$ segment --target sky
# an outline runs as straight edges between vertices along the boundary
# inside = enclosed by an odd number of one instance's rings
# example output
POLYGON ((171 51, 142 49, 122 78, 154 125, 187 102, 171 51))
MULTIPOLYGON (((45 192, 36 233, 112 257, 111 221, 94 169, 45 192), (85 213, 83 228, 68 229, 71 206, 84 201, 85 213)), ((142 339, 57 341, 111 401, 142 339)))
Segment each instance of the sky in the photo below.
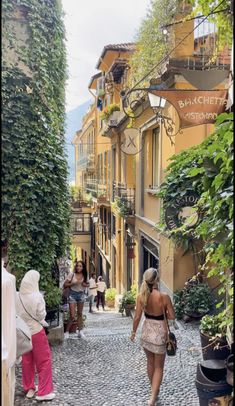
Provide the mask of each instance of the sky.
POLYGON ((67 51, 68 73, 69 77, 67 82, 66 93, 66 111, 70 111, 78 106, 91 99, 92 97, 88 90, 88 86, 91 76, 98 72, 95 67, 105 45, 133 42, 141 21, 146 15, 150 0, 119 0, 115 1, 109 0, 62 0, 63 8, 65 14, 64 23, 65 21, 67 51))

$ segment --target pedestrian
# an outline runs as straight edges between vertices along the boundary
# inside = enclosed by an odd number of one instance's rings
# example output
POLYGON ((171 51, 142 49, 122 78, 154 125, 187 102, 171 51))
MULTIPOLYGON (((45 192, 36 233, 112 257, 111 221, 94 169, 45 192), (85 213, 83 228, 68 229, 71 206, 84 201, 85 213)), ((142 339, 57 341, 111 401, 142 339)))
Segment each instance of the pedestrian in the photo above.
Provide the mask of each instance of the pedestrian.
POLYGON ((107 288, 106 284, 101 276, 98 277, 97 288, 97 302, 96 306, 99 311, 99 305, 101 304, 104 311, 105 309, 105 291, 107 288))
POLYGON ((90 278, 89 281, 89 289, 88 293, 89 303, 89 312, 91 313, 93 312, 92 307, 93 303, 94 305, 94 300, 97 295, 97 284, 95 280, 95 273, 92 273, 90 278))
POLYGON ((26 397, 29 399, 33 398, 37 391, 36 400, 41 401, 55 399, 55 393, 53 393, 52 370, 52 364, 51 353, 47 337, 43 327, 48 325, 45 321, 46 314, 45 303, 43 296, 39 290, 39 285, 40 273, 34 270, 29 270, 24 276, 21 282, 19 292, 17 292, 16 303, 16 312, 25 322, 28 326, 31 332, 33 349, 28 353, 22 355, 22 379, 23 387, 26 393, 26 397), (38 389, 35 384, 35 371, 37 371, 38 377, 38 389))
POLYGON ((84 292, 86 287, 89 287, 89 283, 86 278, 88 277, 85 263, 80 260, 75 262, 74 272, 69 274, 64 283, 64 287, 69 287, 70 291, 68 299, 70 316, 66 329, 65 336, 66 339, 69 338, 69 331, 71 326, 75 320, 76 310, 77 306, 77 319, 78 337, 81 337, 83 339, 87 339, 83 331, 82 332, 83 326, 83 314, 82 314, 85 301, 85 294, 84 292))
POLYGON ((1 362, 2 370, 2 405, 7 406, 14 406, 15 384, 15 372, 17 340, 16 339, 16 308, 15 304, 16 288, 15 276, 11 275, 5 268, 3 259, 2 258, 1 273, 1 278, 2 308, 1 314, 2 334, 2 364, 1 362))
POLYGON ((148 404, 151 406, 155 405, 156 399, 158 395, 163 376, 163 372, 166 353, 167 329, 166 323, 164 319, 164 311, 167 319, 174 320, 175 316, 173 306, 170 298, 167 294, 159 292, 158 286, 159 284, 159 278, 158 269, 150 268, 144 272, 143 279, 139 294, 136 301, 136 310, 133 322, 133 328, 130 339, 134 341, 137 329, 143 312, 144 312, 145 318, 142 328, 141 337, 141 344, 145 352, 147 359, 147 372, 151 387, 151 395, 148 404))

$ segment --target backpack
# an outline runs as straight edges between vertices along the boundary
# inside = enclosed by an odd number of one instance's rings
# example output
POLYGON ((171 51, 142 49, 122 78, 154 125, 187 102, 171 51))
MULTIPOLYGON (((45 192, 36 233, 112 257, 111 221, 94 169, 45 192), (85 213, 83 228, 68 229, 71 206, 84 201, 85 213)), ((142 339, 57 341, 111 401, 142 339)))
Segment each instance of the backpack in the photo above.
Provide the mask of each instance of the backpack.
POLYGON ((31 333, 29 328, 22 318, 20 316, 16 315, 16 358, 18 358, 23 355, 31 351, 33 347, 32 346, 32 342, 31 333))

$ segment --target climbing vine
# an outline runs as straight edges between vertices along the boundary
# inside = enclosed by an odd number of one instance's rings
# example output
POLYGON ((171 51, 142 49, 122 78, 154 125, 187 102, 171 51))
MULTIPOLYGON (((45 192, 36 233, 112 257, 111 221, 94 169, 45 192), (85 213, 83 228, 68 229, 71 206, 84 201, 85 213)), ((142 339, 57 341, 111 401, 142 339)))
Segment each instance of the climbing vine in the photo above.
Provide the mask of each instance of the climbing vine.
POLYGON ((3 61, 2 84, 3 109, 2 132, 2 240, 7 241, 9 266, 19 282, 26 271, 33 268, 41 272, 40 288, 46 292, 46 303, 51 306, 59 302, 59 293, 51 274, 51 269, 57 258, 63 255, 68 246, 69 238, 69 195, 67 183, 67 164, 64 151, 64 122, 65 118, 64 103, 65 97, 66 63, 64 39, 64 29, 60 2, 56 0, 2 0, 3 20, 3 61))
POLYGON ((204 15, 208 15, 216 7, 216 13, 211 15, 208 19, 208 21, 212 22, 216 25, 217 29, 217 38, 218 50, 226 46, 231 46, 232 42, 233 35, 233 25, 232 4, 232 0, 217 1, 211 0, 188 0, 193 6, 193 10, 192 15, 200 14, 204 15))
MULTIPOLYGON (((135 39, 136 45, 136 50, 129 62, 131 68, 130 73, 130 87, 138 81, 150 71, 157 62, 161 60, 170 48, 171 45, 168 39, 163 32, 162 26, 172 21, 172 19, 176 12, 178 4, 181 0, 153 0, 150 6, 146 17, 143 19, 138 31, 135 39)), ((141 87, 148 83, 149 78, 146 83, 142 80, 141 87)))
POLYGON ((226 298, 226 306, 222 312, 223 326, 232 326, 233 320, 233 237, 233 125, 233 114, 223 113, 217 119, 214 133, 201 144, 184 151, 170 158, 172 162, 167 169, 167 175, 158 195, 163 198, 163 213, 167 207, 174 207, 176 200, 193 190, 199 194, 200 198, 197 204, 197 208, 202 214, 202 220, 198 222, 193 230, 184 225, 180 225, 177 229, 168 232, 163 218, 162 227, 167 231, 167 235, 178 245, 190 248, 189 243, 194 245, 195 241, 203 241, 202 253, 204 258, 201 269, 206 273, 208 277, 217 276, 221 284, 219 292, 222 296, 222 300, 216 307, 223 305, 226 298))

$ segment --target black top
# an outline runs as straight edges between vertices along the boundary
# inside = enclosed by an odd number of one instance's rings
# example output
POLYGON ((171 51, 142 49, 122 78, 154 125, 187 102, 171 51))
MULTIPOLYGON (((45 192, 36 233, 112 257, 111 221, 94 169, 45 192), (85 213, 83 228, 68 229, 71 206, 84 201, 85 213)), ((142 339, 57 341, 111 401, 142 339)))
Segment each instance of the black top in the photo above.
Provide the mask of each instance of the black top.
POLYGON ((158 316, 150 315, 145 312, 145 314, 144 312, 146 318, 148 319, 159 320, 164 320, 164 315, 162 314, 158 316))

